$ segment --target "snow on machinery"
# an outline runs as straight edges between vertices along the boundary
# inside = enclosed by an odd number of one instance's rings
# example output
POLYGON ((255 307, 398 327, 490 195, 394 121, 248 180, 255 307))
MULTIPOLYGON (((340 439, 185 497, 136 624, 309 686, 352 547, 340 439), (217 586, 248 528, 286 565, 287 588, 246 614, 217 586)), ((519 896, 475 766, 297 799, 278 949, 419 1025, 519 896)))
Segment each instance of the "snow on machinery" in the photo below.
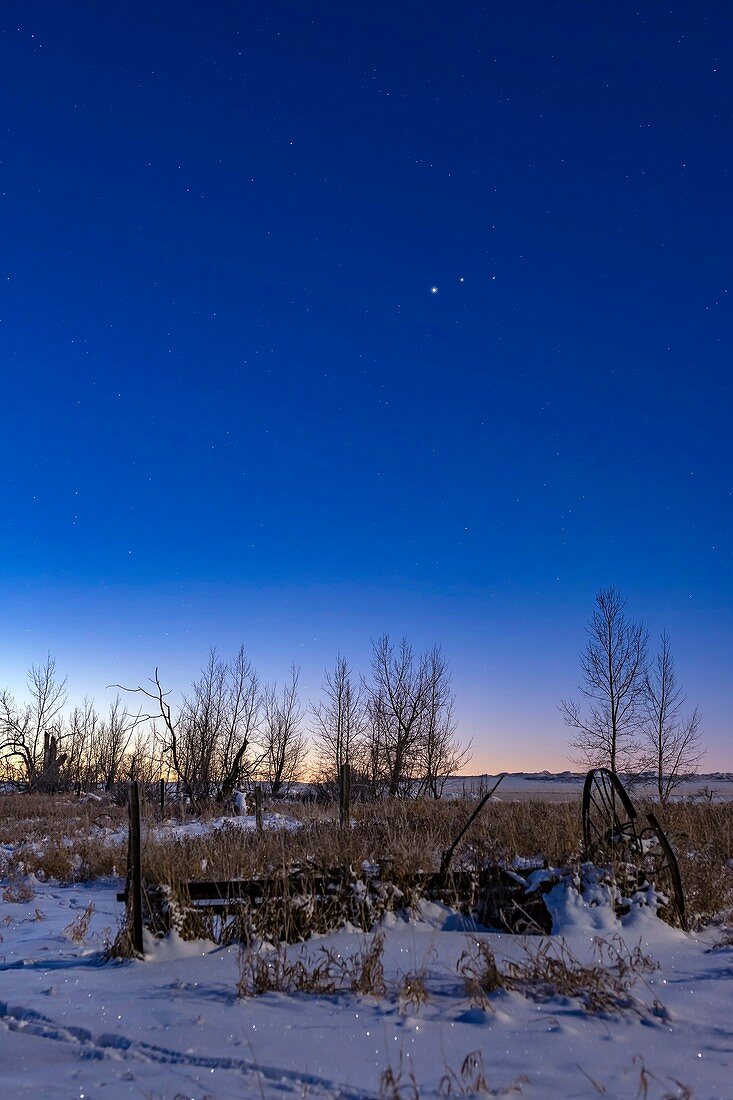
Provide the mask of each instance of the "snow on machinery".
POLYGON ((578 860, 570 867, 555 869, 536 865, 521 871, 498 860, 452 869, 455 853, 501 782, 501 775, 467 818, 450 847, 443 853, 439 869, 392 876, 389 859, 354 867, 321 868, 311 863, 292 865, 277 873, 246 879, 185 881, 174 888, 144 881, 140 858, 140 802, 135 783, 130 785, 128 867, 125 890, 117 896, 127 907, 127 945, 131 954, 143 954, 143 926, 159 936, 174 928, 185 938, 212 935, 221 940, 247 939, 254 935, 277 941, 297 942, 313 932, 327 932, 347 922, 368 930, 385 912, 412 908, 424 899, 451 907, 478 925, 516 934, 551 934, 553 916, 544 899, 558 882, 571 883, 582 892, 586 880, 602 881, 616 892, 619 908, 628 908, 632 901, 652 905, 663 919, 686 930, 685 902, 678 863, 672 847, 654 812, 647 813, 645 826, 618 776, 605 768, 595 768, 587 773, 582 796, 582 844, 578 860))

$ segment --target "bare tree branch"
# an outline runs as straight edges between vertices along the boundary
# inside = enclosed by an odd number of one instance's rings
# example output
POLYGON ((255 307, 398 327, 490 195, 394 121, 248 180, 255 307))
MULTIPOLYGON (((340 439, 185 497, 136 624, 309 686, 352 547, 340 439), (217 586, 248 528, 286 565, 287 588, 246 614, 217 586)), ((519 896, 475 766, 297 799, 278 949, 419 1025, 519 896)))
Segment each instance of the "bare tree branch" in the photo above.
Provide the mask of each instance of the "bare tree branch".
POLYGON ((683 714, 686 695, 678 681, 669 638, 665 630, 661 636, 660 647, 654 663, 646 674, 644 682, 644 738, 650 753, 650 763, 654 770, 658 797, 661 804, 665 805, 674 791, 688 775, 696 771, 706 751, 702 748, 700 729, 701 717, 697 707, 688 715, 683 714))
POLYGON ((561 700, 560 709, 567 724, 578 732, 569 744, 579 753, 579 761, 589 767, 606 766, 612 771, 631 771, 638 767, 644 688, 647 665, 647 632, 642 624, 631 621, 624 612, 625 602, 618 588, 612 587, 598 592, 594 611, 587 627, 588 641, 581 657, 582 684, 579 689, 584 697, 584 705, 572 700, 561 700))

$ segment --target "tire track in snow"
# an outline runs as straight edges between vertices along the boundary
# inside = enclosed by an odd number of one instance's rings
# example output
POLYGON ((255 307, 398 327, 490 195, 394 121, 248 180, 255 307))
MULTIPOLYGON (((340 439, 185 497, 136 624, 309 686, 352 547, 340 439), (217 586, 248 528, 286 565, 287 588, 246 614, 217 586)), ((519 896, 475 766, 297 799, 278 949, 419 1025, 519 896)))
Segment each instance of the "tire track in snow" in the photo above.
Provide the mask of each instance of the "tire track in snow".
POLYGON ((0 1027, 17 1034, 26 1034, 66 1044, 75 1048, 82 1058, 104 1060, 131 1060, 177 1065, 183 1067, 228 1071, 263 1079, 280 1087, 289 1086, 302 1097, 304 1088, 321 1090, 327 1096, 340 1100, 376 1100, 378 1094, 361 1088, 357 1090, 318 1075, 263 1065, 255 1061, 228 1057, 191 1054, 142 1041, 137 1041, 112 1033, 103 1033, 96 1037, 88 1029, 71 1025, 59 1025, 36 1011, 0 1001, 0 1027))

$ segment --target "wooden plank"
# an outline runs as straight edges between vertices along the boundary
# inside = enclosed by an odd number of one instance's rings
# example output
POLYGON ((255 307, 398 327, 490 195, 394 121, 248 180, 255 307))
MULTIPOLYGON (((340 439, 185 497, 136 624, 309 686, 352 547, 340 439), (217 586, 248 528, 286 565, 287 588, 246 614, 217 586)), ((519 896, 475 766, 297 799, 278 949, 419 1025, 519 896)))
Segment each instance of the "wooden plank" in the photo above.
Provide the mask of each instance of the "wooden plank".
POLYGON ((250 880, 236 881, 227 882, 199 881, 193 881, 188 883, 185 888, 189 898, 193 901, 206 900, 239 899, 247 898, 252 900, 262 896, 268 884, 250 880))
POLYGON ((342 885, 335 880, 321 876, 304 879, 277 879, 230 881, 217 882, 211 881, 195 881, 186 883, 184 887, 191 901, 243 898, 255 899, 267 897, 308 896, 312 894, 329 893, 329 887, 338 887, 342 885))
MULTIPOLYGON (((192 901, 197 901, 247 898, 253 900, 263 897, 304 896, 320 893, 325 894, 341 889, 351 890, 351 880, 342 873, 335 871, 331 874, 321 872, 314 874, 303 873, 290 876, 261 879, 231 880, 193 880, 183 886, 192 901)), ((484 876, 477 876, 470 872, 457 872, 451 875, 443 875, 438 872, 417 872, 402 880, 410 888, 422 887, 427 890, 453 890, 464 893, 480 883, 484 876)))

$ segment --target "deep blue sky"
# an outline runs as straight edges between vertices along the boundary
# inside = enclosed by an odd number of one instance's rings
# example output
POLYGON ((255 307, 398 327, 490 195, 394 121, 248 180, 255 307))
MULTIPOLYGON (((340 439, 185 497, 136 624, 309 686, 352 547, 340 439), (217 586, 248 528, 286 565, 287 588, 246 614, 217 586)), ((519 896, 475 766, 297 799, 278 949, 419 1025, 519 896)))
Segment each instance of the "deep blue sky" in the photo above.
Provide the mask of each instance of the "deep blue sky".
POLYGON ((310 694, 339 649, 364 667, 371 635, 407 632, 418 646, 441 640, 453 665, 464 733, 476 735, 476 768, 563 766, 567 739, 555 703, 575 685, 584 625, 597 587, 617 582, 654 633, 667 626, 690 697, 702 707, 710 767, 731 767, 731 391, 733 14, 726 3, 402 3, 53 3, 5 3, 0 12, 0 369, 2 380, 0 552, 0 679, 19 688, 24 667, 52 649, 75 691, 103 699, 110 680, 140 681, 158 662, 170 685, 182 688, 215 643, 226 651, 243 641, 266 675, 281 675, 296 658, 310 694))

